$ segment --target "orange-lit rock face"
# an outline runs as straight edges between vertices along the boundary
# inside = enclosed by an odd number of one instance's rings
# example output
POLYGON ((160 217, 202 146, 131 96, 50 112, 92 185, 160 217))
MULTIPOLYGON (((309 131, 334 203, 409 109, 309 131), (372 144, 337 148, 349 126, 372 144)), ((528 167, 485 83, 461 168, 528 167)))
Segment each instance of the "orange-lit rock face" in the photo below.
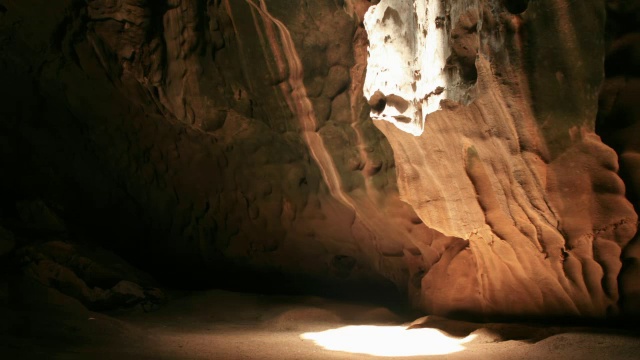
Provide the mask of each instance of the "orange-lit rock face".
MULTIPOLYGON (((628 197, 634 204, 637 210, 640 205, 640 143, 638 135, 640 128, 640 104, 637 100, 640 95, 640 81, 638 49, 640 45, 640 26, 636 20, 640 7, 637 0, 623 3, 613 2, 607 4, 609 39, 605 61, 605 72, 606 78, 600 94, 598 121, 598 129, 604 141, 615 149, 619 156, 620 174, 626 184, 628 197)), ((623 265, 619 279, 621 300, 621 305, 626 313, 640 315, 640 237, 636 236, 622 253, 623 265)))
POLYGON ((563 18, 565 11, 583 14, 585 23, 601 25, 602 8, 583 5, 569 10, 558 4, 544 5, 559 10, 552 15, 540 4, 532 4, 521 14, 492 11, 480 1, 476 8, 469 8, 466 18, 478 19, 477 97, 473 104, 465 107, 453 104, 427 118, 423 134, 418 137, 407 136, 383 123, 377 123, 391 143, 396 159, 400 189, 404 199, 411 204, 426 225, 445 234, 467 240, 469 245, 455 257, 438 263, 423 279, 423 307, 438 313, 462 310, 491 313, 535 313, 603 315, 618 301, 617 279, 621 266, 620 253, 635 232, 637 218, 630 203, 624 198, 624 185, 617 175, 617 157, 593 132, 596 99, 602 74, 601 58, 592 54, 603 46, 601 39, 582 36, 587 30, 586 25, 563 18), (546 26, 553 28, 558 38, 534 43, 530 38, 546 26))
MULTIPOLYGON (((621 257, 636 230, 637 219, 618 174, 618 156, 593 133, 602 74, 604 5, 569 1, 439 1, 423 27, 440 33, 430 46, 447 46, 442 52, 415 48, 410 62, 432 75, 428 84, 416 84, 410 95, 386 93, 387 89, 407 90, 406 83, 377 86, 366 60, 384 70, 365 32, 365 19, 375 24, 375 10, 395 2, 358 0, 297 2, 274 0, 171 1, 166 4, 130 0, 112 1, 96 0, 72 6, 34 1, 3 1, 0 25, 7 50, 0 53, 2 77, 21 85, 2 93, 2 106, 14 115, 3 118, 2 129, 15 140, 4 142, 1 160, 18 174, 27 167, 11 163, 11 148, 30 149, 27 185, 51 195, 83 229, 107 229, 110 244, 151 266, 189 277, 195 274, 227 284, 234 281, 234 271, 274 272, 325 280, 334 284, 381 283, 388 279, 408 294, 412 304, 426 312, 438 314, 603 316, 618 309, 620 286, 633 290, 634 279, 620 285, 621 257), (420 131, 407 132, 392 122, 371 120, 370 113, 391 104, 398 112, 404 101, 414 101, 420 131), (48 9, 46 22, 28 9, 34 4, 48 9), (441 74, 445 80, 442 91, 428 88, 441 74), (422 55, 443 54, 433 65, 422 55), (431 92, 429 102, 418 101, 431 92)), ((398 22, 381 30, 415 33, 406 13, 397 13, 398 22)), ((434 1, 421 0, 413 9, 431 9, 434 1)))
POLYGON ((593 132, 597 94, 602 75, 602 56, 593 56, 594 51, 602 51, 602 39, 585 35, 587 24, 601 26, 602 8, 584 4, 574 7, 551 2, 545 5, 533 3, 521 14, 491 11, 488 4, 479 3, 469 8, 466 17, 478 20, 477 97, 471 106, 444 105, 448 108, 427 117, 423 134, 418 137, 410 136, 383 123, 376 123, 390 141, 396 159, 400 192, 428 227, 469 242, 467 247, 454 257, 439 262, 422 280, 423 306, 430 311, 444 313, 461 310, 481 313, 564 314, 602 316, 613 309, 618 299, 617 277, 621 267, 620 254, 635 232, 637 218, 630 203, 624 198, 624 185, 617 175, 617 156, 593 132), (531 37, 545 27, 551 27, 557 38, 534 43, 531 37), (563 16, 568 12, 581 14, 585 23, 573 23, 563 16))

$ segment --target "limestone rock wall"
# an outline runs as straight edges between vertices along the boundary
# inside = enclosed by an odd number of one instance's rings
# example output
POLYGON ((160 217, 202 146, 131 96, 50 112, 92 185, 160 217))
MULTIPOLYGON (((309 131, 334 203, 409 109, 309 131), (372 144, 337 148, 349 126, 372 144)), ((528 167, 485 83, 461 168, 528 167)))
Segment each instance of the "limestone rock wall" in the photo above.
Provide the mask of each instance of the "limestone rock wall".
MULTIPOLYGON (((636 212, 640 207, 640 175, 638 171, 640 164, 640 143, 637 136, 640 129, 640 106, 637 101, 640 90, 638 67, 640 63, 639 51, 640 47, 640 29, 638 20, 640 16, 640 2, 636 1, 619 2, 610 0, 607 4, 608 15, 606 43, 605 80, 600 95, 597 129, 605 142, 619 153, 620 175, 626 184, 627 196, 635 206, 636 212)), ((640 240, 637 235, 622 253, 623 265, 619 279, 620 283, 621 305, 626 312, 638 316, 640 307, 640 240)))
POLYGON ((369 39, 367 71, 364 87, 364 96, 369 99, 372 119, 389 121, 402 130, 418 136, 423 133, 427 116, 440 109, 440 101, 452 100, 465 105, 471 102, 474 97, 473 85, 477 78, 475 60, 478 49, 477 29, 478 25, 477 14, 472 10, 477 8, 477 1, 460 1, 448 2, 420 0, 416 1, 388 0, 370 8, 364 16, 364 25, 369 39))
POLYGON ((596 2, 574 3, 531 1, 526 9, 513 14, 495 2, 478 2, 476 7, 469 7, 463 18, 476 20, 475 44, 479 50, 475 63, 478 74, 475 100, 469 107, 449 102, 441 103, 443 110, 427 116, 423 135, 415 137, 396 130, 383 123, 375 123, 382 129, 395 151, 400 189, 404 200, 410 203, 427 226, 466 242, 466 248, 455 256, 434 266, 423 279, 423 306, 433 312, 446 313, 461 310, 485 313, 546 313, 603 316, 614 309, 618 299, 617 279, 621 267, 620 254, 636 231, 637 216, 625 196, 625 186, 619 178, 616 153, 601 142, 594 129, 598 93, 603 74, 603 38, 583 35, 595 31, 604 34, 604 4, 596 2), (541 41, 533 40, 540 31, 552 31, 556 36, 541 41), (571 21, 579 15, 582 21, 571 21))
POLYGON ((628 244, 636 231, 637 217, 618 175, 618 156, 594 133, 605 50, 605 4, 601 1, 524 0, 416 1, 414 9, 439 11, 412 19, 396 1, 338 0, 300 1, 264 0, 94 0, 88 1, 0 0, 0 73, 7 85, 0 87, 0 163, 8 175, 0 184, 7 203, 35 195, 54 205, 77 236, 92 236, 139 265, 176 279, 210 280, 212 284, 259 281, 259 274, 272 273, 302 279, 318 279, 334 286, 395 284, 419 310, 439 315, 604 316, 619 313, 621 292, 635 294, 634 269, 619 278, 624 259, 635 256, 628 244), (364 25, 378 9, 410 38, 424 28, 438 36, 433 52, 417 40, 410 63, 446 77, 441 91, 416 83, 411 97, 368 86, 371 65, 380 61, 364 25), (370 119, 381 102, 402 108, 400 99, 415 101, 421 132, 408 133, 388 122, 370 119), (437 52, 440 45, 444 47, 436 63, 422 56, 437 52), (419 102, 431 91, 427 104, 419 102))
POLYGON ((391 149, 362 108, 361 87, 351 82, 351 74, 364 73, 364 64, 356 65, 353 41, 367 41, 352 12, 330 0, 296 7, 281 2, 215 1, 146 2, 133 1, 6 2, 2 19, 3 77, 14 86, 3 87, 3 167, 15 176, 3 178, 3 189, 13 197, 38 195, 62 210, 70 226, 125 254, 138 265, 151 268, 179 282, 208 282, 230 286, 255 280, 262 273, 326 280, 334 286, 368 283, 406 287, 409 272, 402 256, 408 233, 428 231, 398 197, 391 149), (33 8, 49 9, 44 20, 30 14, 33 8), (29 149, 22 157, 14 155, 21 149, 29 149))

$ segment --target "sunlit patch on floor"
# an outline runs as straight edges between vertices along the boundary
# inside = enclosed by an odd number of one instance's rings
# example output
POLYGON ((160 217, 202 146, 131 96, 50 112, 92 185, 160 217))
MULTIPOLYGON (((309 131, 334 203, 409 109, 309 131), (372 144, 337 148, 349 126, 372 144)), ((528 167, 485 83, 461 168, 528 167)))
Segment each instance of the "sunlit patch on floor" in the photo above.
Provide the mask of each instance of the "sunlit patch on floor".
POLYGON ((299 336, 305 340, 312 340, 318 345, 328 350, 339 351, 389 357, 398 356, 410 356, 441 355, 455 353, 465 349, 464 344, 472 340, 476 335, 470 335, 464 338, 457 338, 448 336, 438 330, 429 328, 413 329, 409 330, 402 326, 386 326, 360 325, 358 326, 349 326, 318 332, 305 333, 299 336))

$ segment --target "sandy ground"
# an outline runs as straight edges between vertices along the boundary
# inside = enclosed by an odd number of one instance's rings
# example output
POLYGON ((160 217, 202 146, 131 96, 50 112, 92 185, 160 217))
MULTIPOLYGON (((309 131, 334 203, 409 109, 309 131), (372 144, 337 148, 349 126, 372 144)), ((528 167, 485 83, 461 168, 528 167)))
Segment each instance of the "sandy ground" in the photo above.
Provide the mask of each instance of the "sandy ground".
POLYGON ((174 294, 166 304, 147 312, 142 307, 108 315, 89 312, 80 305, 44 292, 39 300, 22 306, 22 310, 9 310, 6 285, 0 290, 2 326, 0 334, 0 359, 308 359, 365 359, 376 358, 366 352, 376 352, 388 358, 477 359, 640 359, 640 337, 627 331, 600 328, 552 327, 516 324, 477 324, 430 317, 415 322, 412 329, 407 330, 413 320, 380 306, 352 303, 313 297, 271 296, 214 291, 174 294))

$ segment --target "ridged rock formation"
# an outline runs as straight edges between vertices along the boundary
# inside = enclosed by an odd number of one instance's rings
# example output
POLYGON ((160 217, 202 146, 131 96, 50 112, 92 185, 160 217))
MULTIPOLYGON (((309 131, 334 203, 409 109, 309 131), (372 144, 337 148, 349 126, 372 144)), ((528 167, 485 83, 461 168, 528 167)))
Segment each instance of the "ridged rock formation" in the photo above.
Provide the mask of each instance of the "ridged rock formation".
POLYGON ((468 35, 450 37, 450 42, 463 41, 479 50, 475 63, 478 74, 475 100, 469 107, 445 102, 443 111, 427 115, 423 135, 416 137, 379 124, 394 150, 401 192, 427 226, 468 242, 465 250, 432 266, 422 281, 423 307, 434 313, 447 313, 461 309, 481 313, 543 313, 603 316, 618 300, 617 277, 621 268, 620 253, 636 231, 637 216, 624 196, 624 185, 617 175, 617 156, 593 134, 599 85, 602 80, 603 39, 576 36, 604 25, 602 4, 533 3, 521 14, 497 11, 491 2, 469 7, 450 28, 468 35), (557 36, 541 42, 524 41, 545 26, 550 27, 557 36), (562 16, 579 13, 582 21, 572 23, 562 16))
MULTIPOLYGON (((640 51, 640 1, 617 2, 619 1, 606 2, 608 13, 605 70, 606 78, 600 93, 598 131, 606 142, 619 153, 620 174, 627 187, 627 197, 634 203, 636 211, 640 208, 640 143, 638 136, 640 129, 640 104, 637 100, 640 93, 640 51)), ((628 314, 640 315, 640 253, 640 238, 637 233, 631 243, 622 252, 623 266, 619 278, 622 309, 628 314)))
MULTIPOLYGON (((423 312, 442 315, 470 314, 481 316, 575 316, 598 317, 619 314, 622 293, 625 313, 638 312, 638 251, 629 244, 637 229, 637 218, 618 173, 618 156, 594 132, 599 98, 604 75, 606 7, 604 1, 396 0, 328 0, 306 1, 262 0, 92 0, 88 1, 0 0, 0 75, 5 82, 0 95, 0 164, 8 176, 0 184, 6 203, 36 196, 58 211, 72 233, 107 246, 142 267, 175 279, 206 279, 212 284, 259 281, 261 274, 342 286, 394 283, 423 312)), ((633 159, 635 152, 625 152, 622 159, 633 159)), ((639 183, 630 175, 631 187, 639 183)))

